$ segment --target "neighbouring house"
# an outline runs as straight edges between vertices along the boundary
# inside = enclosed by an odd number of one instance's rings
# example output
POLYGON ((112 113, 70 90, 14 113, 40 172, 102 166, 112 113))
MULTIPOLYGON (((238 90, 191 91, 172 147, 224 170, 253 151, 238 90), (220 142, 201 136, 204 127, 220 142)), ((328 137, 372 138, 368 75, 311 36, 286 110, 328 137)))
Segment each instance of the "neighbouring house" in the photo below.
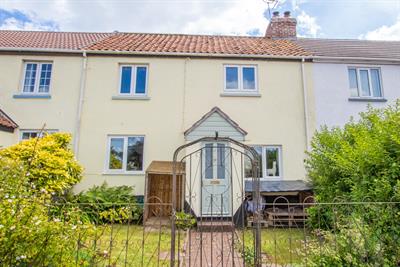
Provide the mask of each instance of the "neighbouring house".
POLYGON ((358 113, 366 110, 367 105, 377 108, 381 108, 391 103, 400 98, 400 41, 390 41, 345 40, 325 39, 309 39, 299 38, 295 41, 308 51, 313 54, 313 69, 312 73, 313 89, 315 100, 315 116, 317 128, 323 125, 334 126, 342 126, 349 121, 350 117, 358 118, 358 113))
POLYGON ((18 126, 4 111, 0 109, 0 148, 9 146, 16 143, 17 141, 16 136, 14 133, 18 126))
MULTIPOLYGON (((349 90, 353 86, 345 81, 358 62, 351 53, 341 55, 347 60, 339 72, 324 70, 323 59, 331 60, 331 55, 321 55, 308 44, 316 40, 296 38, 296 20, 287 12, 282 16, 275 12, 265 35, 260 37, 190 35, 176 34, 39 32, 29 31, 0 31, 0 73, 0 104, 20 125, 14 134, 15 142, 35 136, 44 125, 47 132, 70 132, 73 136, 73 146, 76 156, 85 168, 84 180, 74 188, 78 192, 105 181, 110 185, 131 185, 135 187, 135 194, 163 202, 170 202, 173 194, 177 195, 178 201, 189 202, 184 192, 187 186, 178 178, 178 192, 173 192, 171 184, 173 153, 178 147, 203 137, 227 137, 253 147, 260 156, 261 191, 266 198, 284 194, 300 202, 312 189, 306 182, 304 159, 313 133, 321 123, 330 121, 336 110, 323 95, 326 88, 335 97, 335 89, 350 94, 364 90, 349 90)), ((230 186, 222 181, 229 175, 222 169, 227 169, 226 156, 230 144, 209 142, 202 144, 205 153, 197 158, 201 166, 201 181, 193 185, 201 196, 190 207, 197 215, 208 214, 203 205, 208 200, 204 196, 205 189, 230 186), (215 161, 219 167, 207 168, 201 164, 215 161)), ((244 186, 226 196, 232 204, 216 206, 226 216, 233 216, 240 205, 232 199, 241 193, 252 190, 251 172, 245 163, 243 173, 237 174, 244 186)), ((355 110, 350 108, 348 114, 342 111, 354 103, 347 98, 334 98, 340 108, 340 120, 345 121, 355 110)), ((379 78, 381 93, 386 84, 399 78, 385 68, 380 67, 379 78)), ((387 42, 381 53, 387 57, 397 53, 398 42, 387 42)), ((375 61, 370 61, 373 67, 367 70, 371 89, 376 87, 375 61)), ((362 83, 363 70, 355 68, 355 73, 362 83)), ((330 44, 329 40, 322 40, 320 47, 330 44)), ((334 68, 336 63, 329 61, 328 68, 334 68)), ((10 145, 0 138, 0 145, 10 145)), ((389 66, 398 67, 394 59, 389 66)), ((365 41, 350 41, 360 45, 365 41)), ((188 171, 187 163, 181 170, 188 171)), ((371 98, 361 100, 376 100, 371 98)))

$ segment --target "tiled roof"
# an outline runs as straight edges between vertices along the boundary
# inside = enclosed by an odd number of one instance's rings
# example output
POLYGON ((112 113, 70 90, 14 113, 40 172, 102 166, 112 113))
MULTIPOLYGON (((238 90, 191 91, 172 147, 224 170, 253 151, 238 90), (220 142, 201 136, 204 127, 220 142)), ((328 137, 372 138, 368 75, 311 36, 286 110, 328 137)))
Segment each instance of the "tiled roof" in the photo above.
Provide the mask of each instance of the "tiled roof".
POLYGON ((165 34, 125 33, 119 33, 97 42, 92 45, 87 47, 87 50, 108 51, 120 51, 146 53, 178 53, 222 55, 246 55, 269 56, 306 56, 310 54, 294 42, 287 40, 273 40, 261 37, 225 36, 195 35, 165 34))
POLYGON ((97 33, 75 32, 57 32, 35 31, 20 31, 0 30, 0 48, 25 48, 48 49, 75 50, 79 50, 113 34, 111 33, 97 33))
POLYGON ((6 130, 11 132, 15 131, 13 130, 19 126, 4 112, 0 109, 0 130, 6 130))
POLYGON ((390 59, 400 59, 400 41, 377 41, 334 39, 323 39, 301 38, 294 40, 279 39, 275 40, 262 37, 230 36, 198 35, 172 34, 130 33, 104 33, 70 32, 21 31, 0 30, 0 50, 9 48, 16 49, 20 48, 72 50, 86 50, 95 53, 119 52, 145 54, 163 53, 168 54, 191 54, 217 56, 256 56, 300 57, 305 56, 338 57, 390 59))
POLYGON ((363 57, 366 58, 389 59, 400 59, 400 41, 376 41, 339 39, 320 39, 298 38, 295 42, 310 52, 313 56, 330 57, 346 57, 359 58, 363 57))

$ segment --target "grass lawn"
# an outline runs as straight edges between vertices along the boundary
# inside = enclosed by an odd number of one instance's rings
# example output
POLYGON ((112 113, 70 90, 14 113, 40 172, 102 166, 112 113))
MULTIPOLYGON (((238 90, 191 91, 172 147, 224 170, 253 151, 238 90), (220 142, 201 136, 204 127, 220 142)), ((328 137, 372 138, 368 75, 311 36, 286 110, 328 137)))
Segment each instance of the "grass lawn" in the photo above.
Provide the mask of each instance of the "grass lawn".
MULTIPOLYGON (((160 229, 147 229, 143 231, 144 227, 135 225, 114 225, 113 227, 109 226, 104 226, 100 229, 101 231, 100 236, 97 240, 96 245, 96 249, 99 255, 96 259, 95 263, 92 262, 92 265, 99 266, 126 266, 140 266, 168 266, 170 258, 170 244, 171 236, 169 227, 163 227, 160 229)), ((185 235, 181 235, 181 239, 183 239, 185 235)))
MULTIPOLYGON (((304 252, 304 241, 305 237, 302 229, 280 229, 266 228, 261 230, 261 248, 263 256, 263 263, 274 263, 282 265, 289 264, 299 264, 304 256, 302 255, 304 252)), ((250 250, 253 246, 253 238, 251 230, 246 230, 245 235, 245 244, 250 250)), ((307 236, 307 237, 309 241, 310 236, 307 236)))

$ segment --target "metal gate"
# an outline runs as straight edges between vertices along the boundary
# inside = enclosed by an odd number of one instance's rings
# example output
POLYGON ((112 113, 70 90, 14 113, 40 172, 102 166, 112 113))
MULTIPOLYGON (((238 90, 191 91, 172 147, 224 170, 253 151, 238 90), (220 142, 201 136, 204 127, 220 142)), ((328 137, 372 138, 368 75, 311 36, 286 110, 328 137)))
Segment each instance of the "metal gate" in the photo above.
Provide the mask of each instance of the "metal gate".
POLYGON ((231 138, 219 137, 216 133, 216 137, 204 137, 176 148, 173 158, 173 177, 172 186, 173 190, 172 203, 171 246, 171 266, 261 266, 260 229, 261 216, 259 182, 259 157, 257 152, 252 148, 231 138), (245 178, 252 181, 252 192, 245 192, 245 178), (177 181, 178 176, 183 177, 183 192, 178 192, 177 181), (247 217, 249 212, 253 218, 250 227, 248 227, 247 217), (176 195, 180 193, 184 196, 179 204, 176 195), (184 173, 177 168, 178 164, 184 165, 184 173))

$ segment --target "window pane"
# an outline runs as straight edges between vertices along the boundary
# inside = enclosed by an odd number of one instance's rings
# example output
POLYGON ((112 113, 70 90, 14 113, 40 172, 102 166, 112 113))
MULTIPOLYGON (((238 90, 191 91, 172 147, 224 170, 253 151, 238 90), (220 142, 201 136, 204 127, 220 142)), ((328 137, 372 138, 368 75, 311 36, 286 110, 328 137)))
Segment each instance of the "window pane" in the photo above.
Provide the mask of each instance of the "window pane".
POLYGON ((145 67, 137 67, 136 74, 136 86, 135 93, 138 94, 145 94, 146 88, 146 80, 147 68, 145 67))
POLYGON ((360 70, 360 79, 362 91, 362 96, 370 96, 370 88, 369 84, 368 71, 366 70, 360 70))
POLYGON ((356 69, 348 69, 349 81, 351 96, 355 97, 358 96, 358 88, 357 73, 356 69))
POLYGON ((371 69, 370 72, 371 78, 371 82, 373 94, 374 97, 380 97, 382 96, 380 80, 379 69, 371 69))
POLYGON ((127 171, 139 171, 143 170, 143 155, 144 141, 144 137, 129 137, 128 140, 128 144, 127 165, 127 171))
POLYGON ((218 154, 217 163, 217 172, 218 176, 217 178, 221 179, 225 179, 226 168, 225 163, 226 165, 226 152, 225 145, 223 144, 217 144, 217 150, 218 154))
POLYGON ((206 179, 210 179, 214 178, 213 175, 213 145, 211 144, 206 144, 205 147, 205 166, 204 171, 205 177, 206 179))
MULTIPOLYGON (((253 177, 252 167, 250 159, 249 159, 246 155, 244 160, 245 162, 245 176, 246 178, 250 178, 253 177)), ((262 163, 261 159, 262 151, 262 147, 260 146, 254 146, 253 148, 255 149, 259 157, 259 172, 258 177, 262 177, 262 163)), ((250 153, 246 151, 247 155, 248 154, 250 153)))
POLYGON ((22 140, 27 140, 31 138, 36 138, 38 134, 37 132, 23 132, 22 135, 22 140))
POLYGON ((267 176, 271 176, 276 177, 280 176, 279 161, 279 150, 278 148, 268 147, 266 149, 266 168, 267 176))
POLYGON ((49 92, 50 80, 51 78, 52 64, 42 64, 41 66, 41 70, 39 88, 39 92, 49 92))
POLYGON ((30 63, 26 65, 25 77, 24 82, 23 92, 34 92, 35 82, 36 78, 37 64, 34 64, 30 63))
POLYGON ((236 67, 226 67, 225 72, 226 70, 226 89, 238 89, 238 68, 236 67))
POLYGON ((251 67, 243 67, 243 89, 255 89, 255 68, 251 67))
POLYGON ((130 91, 131 83, 131 75, 132 67, 122 67, 121 80, 121 84, 120 93, 125 94, 129 94, 131 90, 130 91))
POLYGON ((110 147, 109 170, 110 169, 122 169, 123 163, 124 140, 123 138, 111 138, 110 147))

